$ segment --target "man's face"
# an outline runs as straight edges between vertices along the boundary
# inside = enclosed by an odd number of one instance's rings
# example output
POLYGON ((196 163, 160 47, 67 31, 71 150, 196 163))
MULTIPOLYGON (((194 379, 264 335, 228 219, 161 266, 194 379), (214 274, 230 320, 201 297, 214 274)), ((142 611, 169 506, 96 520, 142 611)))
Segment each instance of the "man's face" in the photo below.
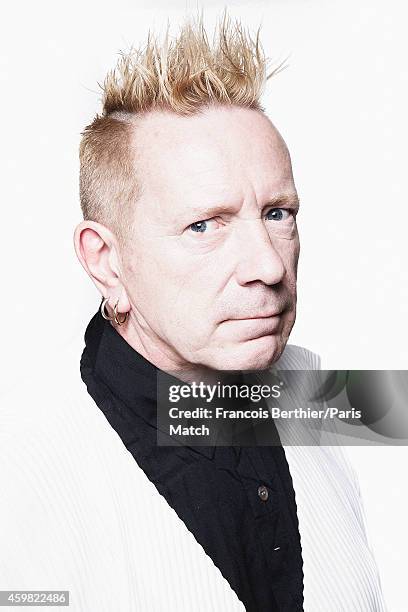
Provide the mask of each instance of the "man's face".
POLYGON ((257 111, 235 107, 217 107, 195 116, 180 117, 172 113, 151 113, 141 119, 135 133, 136 167, 144 191, 134 207, 133 226, 127 245, 123 250, 124 281, 131 304, 131 316, 128 324, 143 346, 149 347, 149 355, 162 355, 176 366, 200 365, 219 370, 262 369, 269 367, 283 351, 295 319, 296 299, 296 274, 299 251, 299 241, 295 218, 298 203, 288 151, 282 138, 267 118, 257 111))

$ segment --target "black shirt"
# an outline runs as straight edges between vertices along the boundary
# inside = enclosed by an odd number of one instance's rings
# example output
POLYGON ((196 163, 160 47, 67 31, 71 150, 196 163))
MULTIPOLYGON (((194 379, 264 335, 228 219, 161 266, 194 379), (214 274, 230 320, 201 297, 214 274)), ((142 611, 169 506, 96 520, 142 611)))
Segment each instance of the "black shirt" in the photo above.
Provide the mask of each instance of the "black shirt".
POLYGON ((157 446, 157 368, 132 348, 98 311, 89 324, 85 336, 86 345, 81 360, 81 375, 89 392, 138 464, 211 558, 249 612, 303 611, 303 576, 300 540, 292 480, 282 446, 237 447, 233 446, 157 446))

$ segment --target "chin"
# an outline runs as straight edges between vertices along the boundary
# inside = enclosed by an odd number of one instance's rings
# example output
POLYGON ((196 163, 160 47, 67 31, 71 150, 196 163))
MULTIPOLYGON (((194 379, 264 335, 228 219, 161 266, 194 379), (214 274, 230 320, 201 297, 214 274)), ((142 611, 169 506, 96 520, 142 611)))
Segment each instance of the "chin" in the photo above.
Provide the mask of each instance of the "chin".
POLYGON ((214 369, 222 371, 233 370, 264 370, 272 367, 273 363, 279 359, 287 342, 280 336, 272 335, 262 336, 262 337, 246 341, 224 350, 220 349, 211 366, 214 369))

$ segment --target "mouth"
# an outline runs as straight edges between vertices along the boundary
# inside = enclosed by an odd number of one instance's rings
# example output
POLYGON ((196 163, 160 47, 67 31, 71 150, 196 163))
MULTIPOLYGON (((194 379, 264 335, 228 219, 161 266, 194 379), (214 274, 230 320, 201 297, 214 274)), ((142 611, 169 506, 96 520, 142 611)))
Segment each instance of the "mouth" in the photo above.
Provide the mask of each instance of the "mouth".
POLYGON ((256 315, 243 317, 244 318, 231 318, 223 322, 236 339, 247 340, 256 339, 265 336, 272 336, 280 332, 282 325, 282 312, 274 312, 272 313, 256 313, 256 315))
POLYGON ((266 313, 256 313, 252 315, 245 316, 239 317, 232 317, 226 320, 235 321, 245 321, 250 320, 267 319, 275 317, 279 317, 283 312, 283 310, 278 310, 280 311, 274 311, 266 313))
POLYGON ((256 314, 252 316, 240 317, 234 318, 231 320, 238 320, 236 321, 243 320, 243 321, 247 320, 266 319, 280 316, 282 314, 281 311, 277 312, 265 314, 256 314))

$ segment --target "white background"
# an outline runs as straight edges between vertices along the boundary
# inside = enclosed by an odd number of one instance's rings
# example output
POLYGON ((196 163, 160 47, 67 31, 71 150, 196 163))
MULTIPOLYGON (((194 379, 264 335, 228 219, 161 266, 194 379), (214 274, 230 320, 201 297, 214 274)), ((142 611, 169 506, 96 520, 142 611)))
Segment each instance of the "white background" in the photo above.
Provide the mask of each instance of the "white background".
MULTIPOLYGON (((230 14, 240 16, 253 31, 262 20, 263 44, 268 54, 278 62, 289 56, 289 68, 270 81, 264 100, 268 113, 290 146, 302 209, 298 217, 302 244, 299 278, 298 318, 290 341, 321 354, 323 368, 354 369, 408 369, 407 199, 406 190, 408 82, 406 28, 408 13, 403 0, 272 0, 268 2, 227 2, 230 14)), ((204 6, 207 21, 210 26, 224 5, 217 2, 151 2, 91 0, 60 3, 44 1, 8 4, 3 9, 1 30, 1 144, 2 194, 1 217, 2 360, 3 390, 14 387, 33 362, 45 369, 48 360, 55 360, 63 347, 76 341, 79 348, 84 327, 99 304, 98 295, 75 258, 71 234, 80 217, 78 193, 78 147, 81 131, 100 109, 98 84, 115 64, 119 52, 144 39, 148 28, 162 29, 168 16, 175 26, 188 9, 204 6)), ((390 612, 406 610, 405 581, 408 540, 405 518, 408 507, 405 468, 408 452, 405 448, 355 448, 349 449, 363 490, 370 537, 379 567, 390 612)))

